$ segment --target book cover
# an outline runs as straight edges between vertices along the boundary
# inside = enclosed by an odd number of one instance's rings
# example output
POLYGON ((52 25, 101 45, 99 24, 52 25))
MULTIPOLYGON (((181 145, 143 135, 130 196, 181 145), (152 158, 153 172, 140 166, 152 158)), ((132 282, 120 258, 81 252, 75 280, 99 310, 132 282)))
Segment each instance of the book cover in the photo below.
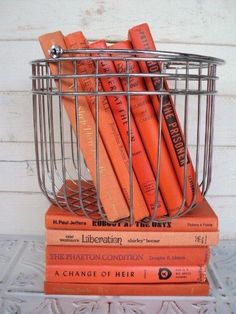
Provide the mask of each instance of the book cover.
POLYGON ((218 231, 218 218, 214 211, 205 198, 203 201, 198 204, 190 211, 182 217, 176 218, 170 220, 147 223, 139 221, 131 225, 127 222, 123 222, 109 223, 103 220, 93 220, 73 214, 67 211, 64 211, 54 205, 50 205, 45 215, 45 225, 47 229, 59 229, 70 230, 68 229, 80 230, 115 231, 115 230, 120 231, 146 231, 166 232, 173 231, 171 232, 182 231, 218 231))
MULTIPOLYGON (((181 126, 173 101, 172 97, 167 95, 163 97, 163 103, 162 114, 163 112, 162 126, 163 134, 166 144, 182 190, 184 192, 184 175, 185 153, 185 146, 183 132, 181 126)), ((128 33, 129 38, 134 48, 142 50, 156 50, 155 44, 150 31, 148 24, 144 23, 130 29, 128 33)), ((194 200, 194 196, 196 193, 196 201, 202 201, 202 196, 198 184, 195 187, 196 177, 189 153, 187 153, 187 173, 186 196, 186 205, 189 206, 194 200)), ((155 61, 140 61, 139 64, 143 73, 160 73, 161 71, 160 64, 155 61)), ((162 88, 161 79, 158 77, 146 77, 145 80, 149 91, 158 91, 162 88)), ((159 114, 160 102, 160 98, 157 95, 151 96, 152 101, 157 114, 159 114)), ((168 85, 165 79, 163 82, 164 89, 168 91, 168 85)))
MULTIPOLYGON (((68 116, 73 129, 76 135, 80 134, 80 147, 94 183, 96 185, 97 176, 96 173, 96 160, 95 156, 96 148, 96 129, 95 122, 85 97, 81 96, 79 97, 79 101, 73 96, 62 96, 62 102, 68 116), (76 123, 76 114, 79 124, 76 123)), ((129 210, 113 169, 101 138, 99 136, 99 165, 100 199, 107 216, 110 221, 118 220, 129 216, 129 210)), ((40 36, 39 41, 46 58, 50 58, 49 52, 48 52, 52 45, 56 44, 65 49, 67 48, 63 36, 61 32, 55 32, 40 36)), ((60 71, 56 62, 49 62, 50 71, 52 75, 65 74, 74 74, 74 69, 73 64, 69 61, 61 62, 60 71)), ((55 82, 59 89, 64 92, 74 92, 74 79, 70 79, 60 79, 60 85, 57 79, 55 82)), ((82 90, 81 85, 77 79, 78 90, 82 90)))
MULTIPOLYGON (((158 209, 156 211, 157 216, 163 216, 166 212, 165 206, 162 198, 161 193, 157 193, 156 188, 156 180, 142 142, 131 112, 130 117, 130 130, 132 153, 132 165, 147 205, 152 216, 152 214, 154 209, 158 209), (158 198, 157 207, 155 205, 158 198)), ((128 154, 129 153, 128 128, 129 115, 128 112, 128 105, 125 96, 116 94, 114 95, 107 96, 108 101, 121 136, 128 154)), ((105 92, 122 92, 123 90, 118 77, 102 77, 101 80, 102 85, 105 92)), ((98 67, 99 73, 106 74, 116 73, 115 66, 111 60, 102 60, 98 62, 98 67)), ((101 40, 93 43, 88 46, 91 48, 97 48, 102 49, 107 48, 105 41, 101 40)), ((106 54, 103 53, 99 55, 105 58, 106 54)))
MULTIPOLYGON (((105 96, 97 96, 98 106, 96 111, 96 96, 89 95, 85 96, 95 120, 97 111, 98 111, 98 115, 99 131, 105 146, 123 193, 129 205, 130 203, 130 194, 129 185, 130 181, 129 174, 129 159, 118 130, 107 100, 105 96)), ((141 191, 136 178, 135 174, 133 174, 133 212, 134 220, 140 220, 150 215, 149 214, 148 210, 141 191)), ((78 32, 67 35, 65 38, 65 42, 67 43, 67 47, 71 49, 81 49, 88 48, 88 43, 82 32, 78 32)), ((81 60, 77 62, 77 72, 80 74, 95 74, 95 67, 92 60, 81 60)), ((84 91, 94 93, 96 92, 96 79, 91 77, 80 77, 79 80, 84 91)), ((98 90, 102 91, 101 83, 98 80, 98 90)), ((81 54, 78 56, 90 56, 87 54, 81 54)))
POLYGON ((171 265, 174 266, 182 265, 180 266, 195 265, 200 266, 207 265, 209 261, 210 253, 209 247, 175 247, 171 246, 167 247, 117 247, 110 248, 105 246, 98 249, 96 246, 83 246, 74 246, 46 245, 46 265, 78 265, 82 263, 85 263, 89 265, 103 265, 105 264, 134 266, 138 265, 151 266, 171 265))
POLYGON ((171 283, 196 282, 204 282, 206 279, 206 266, 165 266, 167 265, 159 266, 150 266, 138 265, 134 266, 124 265, 116 265, 110 264, 96 265, 81 264, 77 265, 46 265, 46 274, 45 272, 46 281, 53 282, 58 282, 65 283, 63 282, 88 283, 162 283, 166 283, 173 282, 171 283))
MULTIPOLYGON (((144 94, 142 95, 130 96, 131 107, 132 113, 141 137, 154 173, 157 175, 158 163, 160 164, 160 168, 159 187, 169 214, 170 215, 176 214, 176 211, 181 208, 182 200, 183 199, 182 194, 177 177, 170 158, 166 145, 161 135, 160 140, 160 158, 158 158, 159 124, 149 96, 144 94)), ((128 84, 127 77, 122 77, 120 78, 124 91, 130 90, 132 92, 144 92, 147 90, 143 77, 132 76, 129 80, 129 87, 128 84)), ((128 66, 128 72, 132 74, 136 74, 140 73, 140 69, 138 63, 130 59, 126 65, 126 61, 117 59, 113 61, 118 73, 126 73, 128 66)), ((130 41, 122 41, 109 46, 109 48, 116 49, 126 49, 130 50, 133 48, 130 41)), ((115 53, 114 57, 122 56, 122 54, 115 53)), ((124 54, 124 57, 129 56, 124 54)))
POLYGON ((155 247, 162 246, 202 246, 217 245, 219 235, 217 231, 213 232, 161 232, 151 231, 147 232, 137 231, 108 231, 86 230, 59 230, 47 229, 45 233, 47 245, 69 245, 76 246, 74 245, 87 246, 116 246, 114 247, 131 246, 139 247, 146 246, 151 246, 155 247))
POLYGON ((44 281, 44 291, 46 294, 83 295, 94 295, 117 296, 208 296, 209 292, 209 285, 208 281, 201 283, 179 283, 157 284, 121 284, 113 283, 109 284, 101 283, 98 284, 94 283, 70 283, 52 282, 44 281))

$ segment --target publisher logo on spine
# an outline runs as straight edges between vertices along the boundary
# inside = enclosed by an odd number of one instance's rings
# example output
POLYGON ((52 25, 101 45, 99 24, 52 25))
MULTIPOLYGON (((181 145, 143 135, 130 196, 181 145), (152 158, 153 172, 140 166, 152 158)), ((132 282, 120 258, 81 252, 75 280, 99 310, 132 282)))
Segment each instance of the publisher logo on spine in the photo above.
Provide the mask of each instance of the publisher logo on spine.
POLYGON ((160 268, 158 274, 160 280, 166 280, 170 278, 172 274, 171 271, 167 268, 160 268))

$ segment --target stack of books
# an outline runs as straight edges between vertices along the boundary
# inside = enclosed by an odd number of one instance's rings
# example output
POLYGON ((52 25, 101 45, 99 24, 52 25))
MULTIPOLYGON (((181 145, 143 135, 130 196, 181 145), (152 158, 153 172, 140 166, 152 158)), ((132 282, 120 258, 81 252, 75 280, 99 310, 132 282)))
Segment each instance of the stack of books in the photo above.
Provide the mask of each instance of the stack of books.
MULTIPOLYGON (((84 193, 77 186, 74 190, 81 198, 81 207, 77 207, 78 216, 51 205, 46 214, 46 272, 45 293, 113 295, 207 295, 209 288, 206 276, 206 269, 209 258, 209 246, 217 244, 218 238, 218 218, 200 192, 190 155, 185 149, 184 135, 167 82, 161 74, 163 65, 156 59, 125 59, 121 48, 132 52, 127 56, 132 57, 137 52, 129 49, 156 50, 148 24, 142 24, 129 29, 128 39, 108 47, 104 40, 89 43, 81 31, 64 36, 60 31, 41 36, 39 40, 46 58, 50 58, 50 48, 55 44, 67 53, 62 57, 78 57, 54 59, 46 63, 54 80, 56 88, 53 93, 59 97, 63 108, 66 112, 79 143, 79 149, 83 155, 93 183, 87 183, 87 190, 91 189, 92 195, 86 195, 86 201, 82 202, 84 193), (88 214, 98 211, 95 205, 96 201, 101 202, 102 212, 107 221, 92 219, 82 216, 85 205, 88 214), (185 195, 184 209, 190 208, 193 200, 198 204, 193 210, 181 218, 171 220, 178 212, 185 195), (94 196, 93 186, 97 186, 99 172, 99 194, 95 203, 89 201, 94 196), (132 197, 133 211, 130 213, 130 182, 132 182, 132 197), (160 173, 158 191, 156 191, 156 173, 160 173), (145 223, 144 220, 151 217, 160 222, 145 223), (127 222, 131 215, 135 223, 130 226, 127 222), (159 138, 161 153, 157 161, 159 138), (132 159, 132 168, 129 162, 129 152, 132 159), (78 54, 78 49, 86 49, 78 54), (166 216, 165 222, 159 220, 166 216), (160 96, 152 92, 159 91, 160 96), (96 150, 99 154, 99 161, 96 155, 96 150), (160 119, 160 109, 163 113, 160 119)), ((61 196, 68 194, 66 185, 62 190, 61 196)))
POLYGON ((54 205, 50 206, 45 216, 46 236, 46 266, 45 293, 50 294, 111 295, 159 295, 192 296, 196 295, 203 296, 209 294, 209 285, 206 275, 206 269, 210 256, 210 250, 209 246, 218 244, 218 220, 216 215, 205 199, 184 217, 165 222, 153 222, 149 224, 138 222, 131 226, 127 223, 110 223, 100 220, 92 220, 88 218, 77 216, 61 209, 54 205))

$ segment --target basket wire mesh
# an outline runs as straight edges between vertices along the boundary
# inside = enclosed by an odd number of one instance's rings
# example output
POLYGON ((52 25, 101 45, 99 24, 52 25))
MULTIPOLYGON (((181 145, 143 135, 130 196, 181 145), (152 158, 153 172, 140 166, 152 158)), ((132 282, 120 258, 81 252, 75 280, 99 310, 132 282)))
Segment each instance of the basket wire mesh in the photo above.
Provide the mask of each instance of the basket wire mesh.
POLYGON ((185 214, 197 204, 197 191, 198 185, 204 197, 209 189, 212 178, 213 141, 214 125, 214 107, 216 91, 216 67, 224 62, 215 58, 189 54, 154 51, 103 49, 64 50, 58 46, 52 46, 51 51, 51 58, 32 61, 32 87, 34 134, 38 179, 40 188, 49 201, 64 209, 68 210, 78 215, 86 216, 92 219, 99 219, 108 220, 107 216, 100 201, 101 190, 99 172, 99 96, 124 95, 127 99, 127 111, 128 121, 127 125, 129 172, 129 205, 130 216, 124 220, 133 223, 133 181, 131 116, 132 96, 148 95, 149 97, 156 95, 160 102, 160 109, 157 117, 159 124, 156 179, 155 194, 155 206, 154 213, 145 219, 145 222, 169 220, 185 214), (182 196, 182 203, 174 216, 156 218, 160 173, 161 140, 163 113, 163 99, 167 96, 172 97, 182 128, 184 136, 184 178, 182 196), (92 182, 90 174, 80 148, 80 138, 72 128, 63 105, 63 97, 71 97, 75 109, 77 130, 79 130, 78 108, 81 96, 94 96, 96 109, 96 150, 95 154, 96 172, 96 182, 92 182), (133 77, 149 78, 159 78, 159 88, 154 91, 145 90, 141 91, 130 91, 130 85, 133 77), (106 92, 99 89, 99 79, 112 77, 125 78, 127 82, 127 88, 122 91, 116 91, 106 92), (186 206, 186 195, 187 167, 189 152, 194 165, 195 173, 194 191, 191 204, 186 206), (98 63, 105 60, 123 60, 126 65, 126 71, 122 73, 100 73, 98 63), (150 73, 130 73, 130 65, 131 61, 142 62, 158 62, 161 71, 150 73), (92 91, 78 91, 76 80, 86 77, 94 79, 96 88, 92 91), (89 74, 79 73, 77 65, 80 61, 94 62, 96 73, 89 74), (62 63, 70 61, 73 65, 74 73, 60 73, 62 63), (72 79, 74 83, 73 90, 64 91, 61 87, 61 80, 72 79), (58 71, 57 75, 53 75, 50 70, 50 64, 57 64, 58 71), (170 88, 165 88, 166 82, 170 88), (54 84, 57 79, 58 85, 54 84))

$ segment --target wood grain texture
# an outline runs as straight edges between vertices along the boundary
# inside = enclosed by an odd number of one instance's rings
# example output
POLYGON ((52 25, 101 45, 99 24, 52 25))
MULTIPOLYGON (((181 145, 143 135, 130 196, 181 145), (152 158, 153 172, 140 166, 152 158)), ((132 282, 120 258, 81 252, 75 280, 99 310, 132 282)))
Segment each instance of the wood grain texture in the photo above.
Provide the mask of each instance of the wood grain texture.
MULTIPOLYGON (((38 186, 33 139, 32 105, 30 92, 31 86, 30 76, 32 71, 29 64, 31 60, 44 57, 37 41, 39 35, 61 29, 65 34, 75 31, 82 30, 90 40, 104 38, 111 41, 121 40, 127 38, 127 31, 131 26, 144 22, 148 22, 160 50, 187 52, 218 57, 225 60, 226 64, 218 68, 217 74, 220 78, 216 85, 220 96, 216 97, 213 176, 212 184, 207 197, 218 214, 220 222, 221 238, 236 238, 235 226, 236 218, 235 212, 236 194, 236 127, 235 123, 236 111, 236 91, 235 87, 236 77, 236 30, 235 26, 236 4, 235 0, 217 1, 205 0, 189 0, 177 1, 171 0, 161 1, 150 0, 146 6, 142 0, 118 1, 98 0, 84 1, 71 0, 67 2, 61 0, 43 1, 18 0, 20 1, 8 0, 1 4, 0 33, 0 56, 1 60, 0 83, 0 214, 1 233, 44 234, 43 216, 49 201, 41 194, 38 186)), ((192 103, 189 125, 192 126, 196 118, 196 107, 192 103)), ((194 145, 194 137, 190 130, 189 144, 194 145)), ((66 140, 69 140, 69 133, 66 129, 66 140)), ((60 150, 58 144, 58 160, 60 160, 60 150)), ((184 110, 180 108, 180 116, 184 110)))
POLYGON ((34 39, 43 33, 55 31, 60 28, 67 33, 79 30, 84 30, 86 36, 91 39, 96 38, 107 38, 113 40, 119 40, 124 38, 127 33, 127 29, 136 24, 147 22, 150 24, 155 39, 164 42, 198 43, 203 44, 236 45, 236 30, 233 26, 235 21, 236 8, 236 4, 234 0, 223 1, 219 0, 211 1, 184 0, 180 1, 171 0, 161 1, 150 0, 145 5, 142 0, 120 1, 111 1, 107 0, 103 1, 95 0, 90 1, 82 0, 71 0, 66 2, 62 0, 54 0, 49 2, 45 0, 39 1, 21 0, 19 1, 9 0, 4 2, 1 7, 2 15, 0 23, 0 39, 34 39), (14 12, 20 12, 20 14, 11 14, 14 12))

